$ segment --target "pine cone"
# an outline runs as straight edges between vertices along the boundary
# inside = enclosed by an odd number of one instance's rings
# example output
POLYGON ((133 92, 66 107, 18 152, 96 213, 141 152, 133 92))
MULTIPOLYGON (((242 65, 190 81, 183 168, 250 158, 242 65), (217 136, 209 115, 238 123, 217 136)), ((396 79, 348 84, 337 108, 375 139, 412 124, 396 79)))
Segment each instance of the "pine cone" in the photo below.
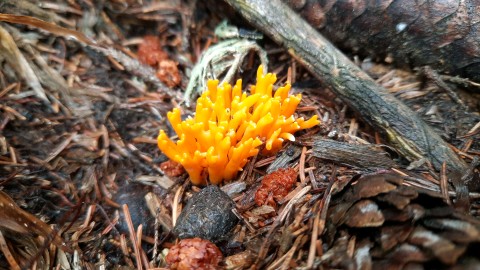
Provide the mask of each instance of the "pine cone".
POLYGON ((336 183, 332 191, 332 199, 328 213, 326 237, 329 250, 322 256, 322 263, 326 268, 360 269, 422 269, 468 268, 472 269, 480 267, 478 252, 480 245, 480 221, 470 216, 463 214, 444 202, 439 194, 420 188, 404 185, 405 179, 400 176, 391 174, 378 174, 363 177, 343 183, 336 183))

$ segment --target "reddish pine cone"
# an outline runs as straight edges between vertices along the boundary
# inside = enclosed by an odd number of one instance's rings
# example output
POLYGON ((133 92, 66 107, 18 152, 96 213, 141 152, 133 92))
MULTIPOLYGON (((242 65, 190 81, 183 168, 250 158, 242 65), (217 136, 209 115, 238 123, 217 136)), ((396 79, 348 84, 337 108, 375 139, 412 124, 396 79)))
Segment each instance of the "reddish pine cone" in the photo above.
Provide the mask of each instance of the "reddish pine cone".
POLYGON ((264 177, 260 187, 257 191, 255 195, 255 203, 259 206, 267 204, 268 205, 275 207, 277 203, 283 199, 290 191, 296 182, 297 176, 297 172, 292 168, 288 168, 286 169, 280 169, 265 176, 264 177))
POLYGON ((220 269, 219 264, 224 257, 218 247, 209 241, 198 238, 192 238, 190 239, 184 239, 171 248, 166 258, 166 261, 170 269, 177 270, 211 270, 220 269))

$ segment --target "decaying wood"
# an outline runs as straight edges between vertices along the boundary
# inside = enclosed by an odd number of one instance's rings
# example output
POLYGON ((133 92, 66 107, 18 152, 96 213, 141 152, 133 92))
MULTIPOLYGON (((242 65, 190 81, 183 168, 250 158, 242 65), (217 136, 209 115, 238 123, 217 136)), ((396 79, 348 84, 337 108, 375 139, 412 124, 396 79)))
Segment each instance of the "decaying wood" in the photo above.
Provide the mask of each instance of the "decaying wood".
POLYGON ((353 166, 359 168, 370 169, 383 168, 381 169, 396 167, 397 165, 393 160, 388 157, 386 152, 380 149, 375 145, 357 145, 336 141, 329 139, 316 138, 313 147, 313 156, 323 159, 329 160, 338 163, 353 166))
POLYGON ((389 56, 397 66, 418 67, 428 65, 439 71, 480 81, 480 38, 478 26, 480 16, 478 1, 473 0, 461 1, 457 0, 437 1, 395 0, 384 1, 350 0, 346 1, 330 0, 310 0, 304 1, 286 0, 297 11, 313 26, 320 30, 329 40, 342 47, 353 51, 358 54, 384 59, 389 56))
POLYGON ((267 172, 270 173, 279 169, 280 168, 284 168, 288 166, 288 164, 299 157, 302 151, 302 148, 298 146, 294 145, 290 145, 288 148, 276 157, 276 159, 271 163, 267 169, 267 172))
POLYGON ((278 43, 283 45, 289 52, 293 56, 318 78, 331 87, 333 91, 351 107, 362 115, 365 120, 382 131, 401 154, 411 161, 426 159, 432 163, 435 168, 440 169, 443 162, 447 162, 447 167, 450 172, 464 172, 467 167, 466 163, 457 156, 444 141, 411 110, 404 104, 375 83, 372 79, 353 63, 298 15, 279 0, 273 1, 247 0, 225 0, 250 22, 278 43))

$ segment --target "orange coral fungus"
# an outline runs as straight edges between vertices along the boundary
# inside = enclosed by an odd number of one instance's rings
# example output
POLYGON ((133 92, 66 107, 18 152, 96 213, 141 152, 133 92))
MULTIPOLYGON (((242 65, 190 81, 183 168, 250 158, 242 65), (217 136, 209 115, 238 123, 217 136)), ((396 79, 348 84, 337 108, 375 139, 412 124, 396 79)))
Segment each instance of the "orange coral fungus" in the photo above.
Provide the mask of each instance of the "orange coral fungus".
POLYGON ((198 98, 195 116, 182 121, 180 111, 177 107, 167 114, 169 120, 179 139, 176 143, 170 140, 162 129, 158 137, 158 145, 161 151, 171 159, 182 164, 188 173, 193 184, 206 184, 206 171, 212 184, 218 184, 225 180, 232 180, 247 162, 248 158, 257 154, 259 146, 265 143, 265 149, 271 153, 279 150, 284 140, 295 140, 293 133, 299 130, 310 128, 320 123, 316 115, 305 121, 303 117, 296 118, 294 113, 301 99, 301 94, 289 95, 289 91, 291 87, 289 83, 273 92, 273 85, 276 80, 276 75, 269 73, 264 76, 262 65, 257 70, 257 84, 251 87, 250 95, 242 91, 242 81, 238 80, 234 87, 227 83, 219 86, 217 80, 209 80, 207 84, 208 89, 198 98))
POLYGON ((183 270, 189 270, 193 269, 204 270, 210 270, 220 269, 219 264, 224 257, 218 247, 209 241, 198 238, 193 238, 191 239, 184 239, 172 247, 166 257, 166 261, 170 269, 183 270))
POLYGON ((264 176, 260 187, 257 191, 255 195, 255 203, 259 206, 267 204, 268 205, 275 207, 277 203, 281 201, 290 191, 296 182, 297 177, 297 173, 292 167, 287 169, 280 169, 265 176, 264 176))

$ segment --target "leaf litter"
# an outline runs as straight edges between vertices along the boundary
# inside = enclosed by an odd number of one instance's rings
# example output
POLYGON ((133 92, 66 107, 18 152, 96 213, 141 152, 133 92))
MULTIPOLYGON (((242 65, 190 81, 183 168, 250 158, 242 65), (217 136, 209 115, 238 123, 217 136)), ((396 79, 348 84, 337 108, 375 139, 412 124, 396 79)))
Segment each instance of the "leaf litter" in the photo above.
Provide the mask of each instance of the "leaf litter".
MULTIPOLYGON (((25 269, 120 267, 127 269, 165 268, 168 251, 178 243, 171 231, 189 200, 203 189, 191 185, 185 175, 158 150, 155 139, 159 129, 168 129, 164 116, 172 107, 181 106, 189 74, 202 52, 216 43, 214 29, 224 18, 203 3, 187 4, 181 1, 147 3, 143 6, 132 2, 110 2, 96 11, 93 2, 51 2, 40 8, 25 1, 7 1, 2 13, 18 13, 14 7, 24 7, 26 24, 1 23, 2 49, 0 55, 2 70, 0 81, 0 208, 0 268, 25 269), (155 35, 171 61, 177 63, 180 79, 176 88, 169 88, 157 77, 155 69, 136 60, 137 46, 146 35, 155 35), (73 30, 76 25, 91 38, 73 30), (40 23, 36 18, 51 24, 40 23)), ((454 265, 479 266, 480 262, 474 253, 480 244, 479 193, 469 192, 472 208, 467 212, 453 208, 457 193, 446 180, 444 172, 436 172, 425 162, 420 161, 412 166, 385 144, 382 136, 367 126, 325 87, 288 56, 285 50, 267 39, 262 44, 270 60, 269 69, 278 74, 280 82, 290 81, 304 97, 298 113, 318 115, 323 124, 312 130, 301 133, 295 142, 284 145, 279 155, 271 157, 259 155, 250 160, 237 180, 222 186, 235 204, 234 212, 240 221, 232 230, 227 240, 217 243, 224 257, 220 265, 227 269, 280 269, 339 268, 343 269, 416 266, 446 268, 454 265), (269 205, 255 205, 255 195, 267 174, 283 168, 294 170, 297 178, 291 189, 269 205), (341 154, 333 156, 321 151, 326 146, 341 154)), ((480 125, 478 114, 460 110, 459 104, 433 82, 424 83, 416 74, 369 62, 358 62, 372 77, 418 112, 449 141, 461 157, 474 163, 480 152, 477 138, 480 125)), ((252 79, 260 61, 248 55, 236 75, 252 79)), ((464 98, 468 93, 461 92, 460 98, 471 108, 478 108, 474 98, 464 98)), ((17 22, 3 14, 1 19, 6 22, 17 22)))

